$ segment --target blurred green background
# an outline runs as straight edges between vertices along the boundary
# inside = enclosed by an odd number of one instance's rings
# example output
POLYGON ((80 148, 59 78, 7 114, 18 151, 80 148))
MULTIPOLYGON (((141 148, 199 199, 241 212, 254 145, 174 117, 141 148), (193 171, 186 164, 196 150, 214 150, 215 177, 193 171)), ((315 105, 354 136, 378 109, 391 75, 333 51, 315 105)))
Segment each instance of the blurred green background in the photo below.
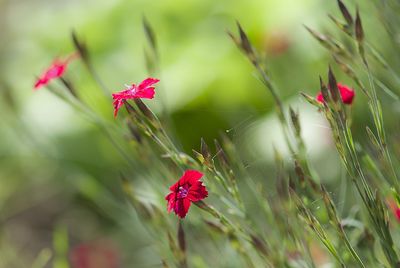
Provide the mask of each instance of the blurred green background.
MULTIPOLYGON (((242 153, 246 166, 256 177, 262 174, 273 174, 272 152, 273 146, 285 152, 271 97, 254 74, 252 67, 235 46, 226 33, 236 29, 236 19, 240 22, 257 48, 265 53, 271 77, 280 89, 279 93, 287 105, 299 109, 310 157, 319 171, 324 171, 323 180, 330 181, 338 190, 341 173, 339 161, 330 138, 330 132, 321 116, 299 97, 300 90, 315 95, 319 86, 318 75, 325 76, 328 64, 333 63, 328 54, 304 29, 303 24, 322 30, 335 28, 327 18, 328 12, 339 16, 335 1, 315 0, 220 0, 156 0, 152 1, 92 0, 0 0, 0 88, 2 93, 0 131, 0 267, 39 267, 51 257, 46 267, 68 267, 72 249, 82 243, 106 245, 116 251, 122 267, 161 267, 160 260, 153 246, 154 242, 143 228, 134 211, 127 211, 124 199, 120 192, 119 173, 127 169, 124 159, 96 125, 45 89, 33 92, 34 79, 58 56, 64 56, 73 51, 70 35, 73 28, 87 44, 96 70, 110 92, 121 91, 126 84, 139 82, 148 76, 145 65, 144 49, 147 45, 141 22, 144 14, 155 30, 160 56, 160 81, 155 100, 146 102, 168 123, 168 130, 186 153, 199 148, 201 136, 211 143, 222 131, 231 137, 242 153)), ((111 100, 105 100, 80 61, 71 63, 67 75, 75 84, 79 93, 92 108, 109 120, 113 121, 111 100)), ((367 35, 394 65, 398 64, 397 58, 391 56, 394 48, 388 46, 388 38, 373 18, 368 19, 366 15, 367 35)), ((356 90, 357 98, 353 108, 355 129, 371 120, 365 114, 362 97, 356 90)), ((392 99, 382 93, 385 110, 399 112, 392 99)), ((399 126, 394 117, 387 120, 389 130, 399 126)), ((338 71, 339 80, 355 86, 338 71)), ((362 11, 374 10, 370 5, 361 6, 362 11)), ((199 267, 206 261, 195 255, 199 267)), ((225 267, 222 260, 213 267, 225 267)), ((122 126, 123 114, 116 119, 122 126)), ((359 134, 361 140, 366 138, 359 134)))

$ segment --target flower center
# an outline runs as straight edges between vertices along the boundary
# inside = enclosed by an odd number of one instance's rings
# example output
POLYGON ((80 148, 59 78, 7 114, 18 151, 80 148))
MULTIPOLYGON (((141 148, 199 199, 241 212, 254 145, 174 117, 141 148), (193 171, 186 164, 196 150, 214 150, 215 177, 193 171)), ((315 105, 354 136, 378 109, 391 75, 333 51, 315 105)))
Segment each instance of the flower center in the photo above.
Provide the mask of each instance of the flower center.
POLYGON ((180 186, 178 189, 178 198, 186 198, 186 195, 187 197, 189 190, 188 192, 188 187, 186 186, 187 187, 180 186))

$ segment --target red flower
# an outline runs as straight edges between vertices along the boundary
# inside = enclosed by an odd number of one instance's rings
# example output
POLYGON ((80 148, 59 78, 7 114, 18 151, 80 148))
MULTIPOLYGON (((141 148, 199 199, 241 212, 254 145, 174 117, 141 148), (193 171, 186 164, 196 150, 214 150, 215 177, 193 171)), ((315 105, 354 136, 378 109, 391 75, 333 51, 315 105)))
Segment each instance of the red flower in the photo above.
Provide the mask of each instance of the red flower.
POLYGON ((101 241, 92 243, 87 243, 80 244, 72 249, 70 253, 70 258, 72 268, 116 268, 120 267, 119 255, 117 249, 108 241, 101 241))
POLYGON ((195 170, 187 170, 179 180, 175 184, 170 187, 171 192, 165 198, 168 202, 167 208, 169 213, 174 209, 174 213, 183 219, 186 215, 192 202, 196 202, 202 200, 208 196, 208 192, 206 188, 199 179, 204 175, 200 172, 195 170))
POLYGON ((143 81, 137 86, 134 84, 128 87, 128 89, 122 91, 117 93, 112 94, 114 109, 114 116, 116 117, 119 109, 121 108, 125 100, 130 99, 141 98, 145 98, 150 99, 154 98, 155 92, 155 88, 151 85, 153 85, 159 82, 159 80, 157 79, 152 78, 148 78, 143 81))
POLYGON ((392 211, 394 215, 398 222, 400 222, 400 208, 396 201, 393 199, 388 199, 387 201, 388 205, 392 211))
MULTIPOLYGON (((337 85, 339 92, 341 96, 342 102, 345 104, 352 104, 355 94, 354 90, 345 85, 338 83, 337 85)), ((321 103, 325 102, 324 101, 324 98, 321 92, 317 95, 316 100, 321 103)))
POLYGON ((70 62, 71 60, 75 59, 78 55, 77 53, 73 53, 64 60, 56 59, 54 60, 52 64, 37 80, 34 86, 35 91, 36 90, 43 86, 45 86, 53 79, 61 77, 65 72, 67 68, 67 66, 70 62))

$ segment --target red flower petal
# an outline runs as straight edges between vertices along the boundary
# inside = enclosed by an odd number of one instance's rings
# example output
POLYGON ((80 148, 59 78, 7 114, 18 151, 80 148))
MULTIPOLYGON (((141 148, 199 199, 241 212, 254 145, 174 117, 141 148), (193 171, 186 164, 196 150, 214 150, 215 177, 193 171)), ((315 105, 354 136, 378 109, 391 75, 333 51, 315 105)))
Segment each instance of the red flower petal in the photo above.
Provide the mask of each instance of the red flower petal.
POLYGON ((138 89, 140 91, 153 85, 159 82, 161 80, 153 78, 152 78, 148 78, 144 80, 139 84, 138 89))
POLYGON ((138 90, 134 93, 134 97, 137 98, 146 98, 150 99, 154 98, 155 92, 155 88, 153 87, 149 87, 140 91, 138 90))
POLYGON ((180 180, 182 184, 186 183, 195 184, 203 175, 204 174, 196 170, 187 170, 181 178, 180 180))
POLYGON ((39 77, 35 83, 34 88, 36 90, 46 85, 52 80, 61 77, 65 72, 70 61, 76 58, 78 55, 77 53, 73 53, 64 60, 60 60, 58 59, 54 60, 51 66, 39 77))
POLYGON ((168 212, 170 212, 174 209, 176 200, 176 193, 172 193, 168 194, 165 198, 168 202, 167 209, 168 212))
POLYGON ((188 212, 189 208, 191 204, 190 200, 186 198, 180 198, 182 199, 177 199, 176 203, 175 201, 175 206, 174 210, 175 214, 179 216, 181 218, 185 218, 185 217, 188 212))
POLYGON ((355 94, 354 90, 346 86, 339 83, 337 85, 342 99, 343 103, 348 104, 352 104, 355 94))
POLYGON ((199 179, 204 175, 200 172, 195 170, 187 170, 179 180, 174 184, 170 188, 171 192, 164 198, 168 201, 167 204, 167 211, 170 212, 173 210, 180 218, 184 218, 188 212, 191 202, 196 202, 202 200, 208 196, 208 192, 206 188, 199 179))
POLYGON ((160 81, 157 79, 152 78, 148 78, 143 81, 137 86, 133 83, 128 89, 115 93, 112 94, 112 98, 114 99, 113 106, 114 104, 114 115, 116 116, 120 107, 122 106, 124 100, 130 99, 141 98, 146 98, 150 99, 154 98, 155 92, 155 88, 151 86, 160 81), (118 99, 121 102, 117 102, 118 99), (120 105, 115 105, 117 104, 122 104, 120 105))
POLYGON ((194 170, 187 170, 179 180, 169 188, 172 191, 177 191, 180 185, 181 186, 182 186, 186 184, 190 184, 191 185, 197 182, 203 175, 201 172, 194 170))
POLYGON ((202 183, 203 182, 197 182, 196 184, 191 187, 187 196, 190 201, 194 202, 199 201, 207 197, 208 196, 208 192, 206 188, 202 183))
POLYGON ((395 211, 395 215, 397 220, 400 222, 400 208, 396 208, 395 211))
POLYGON ((388 198, 387 201, 387 203, 389 207, 392 211, 392 212, 394 215, 397 221, 400 222, 400 209, 397 203, 394 199, 390 198, 388 198))
MULTIPOLYGON (((339 83, 337 84, 339 92, 341 96, 342 102, 345 104, 352 104, 355 94, 354 90, 350 88, 345 85, 339 83)), ((321 103, 324 103, 324 98, 321 92, 318 92, 320 93, 316 96, 316 100, 321 103)))
POLYGON ((120 267, 119 252, 116 247, 114 247, 110 241, 100 241, 95 243, 81 244, 73 248, 72 249, 69 255, 71 263, 71 267, 76 268, 96 268, 100 267, 109 268, 115 268, 120 267))
POLYGON ((124 100, 122 99, 117 99, 113 102, 114 110, 114 117, 116 117, 119 110, 122 106, 124 102, 124 100))
POLYGON ((317 95, 316 100, 319 101, 317 102, 324 103, 324 98, 321 92, 317 95))

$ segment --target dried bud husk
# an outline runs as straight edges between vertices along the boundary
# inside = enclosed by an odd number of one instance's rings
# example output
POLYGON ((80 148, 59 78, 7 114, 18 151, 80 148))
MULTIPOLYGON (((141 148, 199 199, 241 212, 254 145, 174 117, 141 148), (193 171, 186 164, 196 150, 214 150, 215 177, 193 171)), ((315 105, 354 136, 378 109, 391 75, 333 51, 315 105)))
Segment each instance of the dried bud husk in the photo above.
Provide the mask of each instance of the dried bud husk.
POLYGON ((350 65, 349 65, 342 60, 339 56, 335 55, 333 55, 333 58, 337 64, 338 64, 342 71, 346 74, 351 78, 354 80, 357 79, 355 72, 350 65))
POLYGON ((169 268, 169 266, 165 260, 162 260, 162 267, 165 268, 169 268))
POLYGON ((300 137, 301 133, 301 127, 299 119, 299 113, 294 111, 290 106, 289 109, 291 121, 296 133, 296 136, 300 137))
POLYGON ((228 169, 230 168, 229 162, 228 158, 219 142, 217 141, 219 140, 215 139, 214 142, 216 150, 216 155, 219 161, 219 162, 223 168, 228 169))
POLYGON ((4 83, 0 83, 1 87, 0 92, 1 97, 3 98, 5 103, 10 110, 16 111, 17 107, 17 103, 15 97, 13 93, 14 91, 10 88, 8 84, 4 83))
POLYGON ((208 159, 206 160, 210 159, 210 153, 208 147, 208 146, 205 141, 204 138, 201 138, 201 153, 205 159, 208 159))
POLYGON ((125 107, 128 113, 131 117, 131 118, 134 123, 137 119, 137 115, 138 116, 137 112, 133 106, 127 101, 124 101, 125 107))
POLYGON ((304 25, 306 29, 318 42, 332 53, 336 53, 342 55, 348 56, 347 52, 344 48, 342 44, 332 38, 320 33, 315 31, 304 25))
POLYGON ((211 206, 207 204, 203 201, 198 201, 193 203, 201 209, 209 213, 215 217, 217 219, 221 220, 221 223, 223 223, 221 219, 221 215, 211 206))
POLYGON ((64 77, 60 77, 60 79, 63 84, 71 94, 71 95, 77 99, 78 99, 78 97, 76 93, 75 87, 73 86, 72 82, 68 80, 64 77))
POLYGON ((326 36, 320 33, 315 31, 308 27, 309 26, 304 25, 304 26, 309 33, 319 42, 325 47, 329 50, 333 49, 332 48, 332 44, 331 44, 326 36))
POLYGON ((305 175, 303 170, 299 164, 297 160, 295 160, 295 171, 300 182, 301 187, 304 188, 305 184, 305 175))
POLYGON ((330 14, 328 14, 328 16, 338 27, 338 28, 347 34, 351 35, 349 29, 348 25, 343 23, 330 14))
POLYGON ((150 73, 155 73, 156 69, 156 62, 153 54, 149 53, 145 48, 144 50, 145 62, 147 71, 150 73))
POLYGON ((331 68, 331 66, 329 66, 328 76, 329 84, 329 89, 331 93, 332 98, 335 103, 341 100, 340 94, 339 90, 337 86, 337 81, 335 77, 331 68))
POLYGON ((210 152, 207 144, 206 143, 202 137, 201 139, 201 147, 200 149, 202 157, 203 155, 204 161, 204 165, 211 169, 213 168, 213 165, 210 152))
POLYGON ((284 164, 282 156, 276 148, 274 146, 274 149, 273 147, 276 170, 276 179, 277 183, 276 184, 277 192, 279 196, 286 199, 288 195, 288 183, 286 179, 285 178, 285 173, 284 164))
POLYGON ((336 227, 341 229, 342 227, 336 214, 336 208, 333 202, 325 188, 321 183, 320 187, 323 198, 324 203, 326 208, 328 212, 328 216, 331 221, 336 225, 336 227))
POLYGON ((320 75, 320 86, 321 92, 325 101, 324 103, 329 103, 331 99, 331 97, 330 97, 328 89, 324 83, 320 75))
POLYGON ((291 174, 289 174, 289 192, 293 192, 291 191, 295 192, 296 188, 296 183, 291 174))
POLYGON ((372 130, 367 126, 366 129, 368 136, 370 140, 375 147, 375 148, 380 149, 380 145, 377 138, 376 137, 372 130))
POLYGON ((136 105, 141 112, 150 122, 155 128, 159 129, 161 126, 156 116, 155 115, 147 106, 142 100, 138 99, 134 99, 136 105))
POLYGON ((204 220, 207 225, 211 228, 219 233, 223 234, 227 234, 228 232, 228 230, 222 225, 218 223, 212 221, 206 220, 204 220))
POLYGON ((235 44, 236 46, 240 48, 241 46, 241 42, 233 33, 228 30, 227 29, 227 34, 228 34, 235 44))
POLYGON ((361 249, 370 249, 374 248, 375 241, 375 237, 374 236, 370 230, 366 228, 364 228, 364 230, 357 243, 357 247, 361 249))
POLYGON ((198 159, 198 160, 201 164, 205 164, 205 160, 202 154, 193 149, 192 150, 193 154, 194 153, 196 159, 198 159))
POLYGON ((142 19, 142 23, 143 27, 146 37, 152 48, 155 53, 157 52, 157 46, 156 39, 153 28, 152 28, 150 24, 145 16, 143 16, 142 19))
POLYGON ((363 42, 364 38, 364 33, 362 25, 361 18, 359 12, 359 11, 357 8, 356 17, 355 28, 356 38, 358 42, 359 43, 361 44, 363 42))
POLYGON ((75 31, 73 30, 71 34, 73 43, 76 49, 79 53, 81 57, 84 61, 86 64, 89 60, 89 55, 88 50, 86 44, 82 42, 79 40, 77 35, 75 31))
POLYGON ((140 133, 139 129, 136 124, 133 123, 132 120, 128 120, 127 123, 129 130, 133 138, 137 143, 141 144, 143 143, 143 139, 140 133))
POLYGON ((269 255, 269 253, 267 249, 267 247, 263 240, 262 240, 257 236, 253 234, 249 235, 251 236, 252 242, 254 246, 262 255, 267 256, 269 255))
POLYGON ((171 231, 168 231, 167 233, 169 245, 170 249, 173 254, 175 258, 175 259, 179 260, 181 259, 181 255, 179 247, 177 245, 173 235, 172 235, 171 231))
POLYGON ((182 252, 186 252, 186 248, 185 235, 182 222, 183 221, 179 221, 178 228, 178 241, 179 247, 182 252))
POLYGON ((321 103, 318 102, 315 98, 316 97, 313 97, 303 92, 300 92, 300 95, 305 98, 306 101, 315 106, 320 107, 321 107, 321 103))
POLYGON ((247 55, 248 53, 249 55, 254 54, 251 44, 246 34, 239 23, 238 21, 237 24, 237 25, 240 37, 241 43, 241 47, 247 55))
POLYGON ((353 19, 350 13, 347 8, 341 0, 338 0, 338 5, 341 12, 344 18, 349 26, 353 24, 353 19))

